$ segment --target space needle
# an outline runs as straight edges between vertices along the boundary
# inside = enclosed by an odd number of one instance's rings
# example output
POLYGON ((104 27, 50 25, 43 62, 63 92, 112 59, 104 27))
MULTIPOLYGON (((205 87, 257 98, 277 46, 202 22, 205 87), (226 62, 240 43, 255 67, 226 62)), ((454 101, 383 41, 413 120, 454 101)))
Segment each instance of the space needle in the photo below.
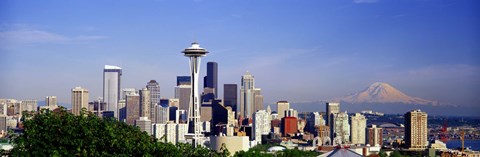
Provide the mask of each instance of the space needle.
POLYGON ((207 50, 201 47, 197 42, 193 42, 190 47, 186 48, 182 53, 184 53, 184 56, 189 57, 190 61, 191 84, 190 101, 188 117, 188 123, 189 129, 188 133, 185 137, 192 139, 192 143, 195 148, 199 145, 203 145, 202 141, 203 137, 201 133, 200 110, 200 100, 198 97, 198 81, 200 66, 201 57, 206 56, 207 50))

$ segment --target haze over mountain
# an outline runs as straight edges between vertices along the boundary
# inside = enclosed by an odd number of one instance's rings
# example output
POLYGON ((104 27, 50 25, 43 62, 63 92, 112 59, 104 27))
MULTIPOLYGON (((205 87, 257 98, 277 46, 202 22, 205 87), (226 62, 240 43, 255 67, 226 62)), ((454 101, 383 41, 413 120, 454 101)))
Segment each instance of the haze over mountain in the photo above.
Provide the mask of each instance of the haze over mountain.
POLYGON ((387 104, 396 103, 420 105, 431 105, 436 106, 441 104, 437 101, 428 100, 416 97, 412 97, 398 90, 392 86, 386 83, 380 82, 376 82, 371 85, 367 88, 362 91, 348 95, 344 97, 336 99, 337 101, 341 101, 354 104, 365 103, 372 103, 387 104))

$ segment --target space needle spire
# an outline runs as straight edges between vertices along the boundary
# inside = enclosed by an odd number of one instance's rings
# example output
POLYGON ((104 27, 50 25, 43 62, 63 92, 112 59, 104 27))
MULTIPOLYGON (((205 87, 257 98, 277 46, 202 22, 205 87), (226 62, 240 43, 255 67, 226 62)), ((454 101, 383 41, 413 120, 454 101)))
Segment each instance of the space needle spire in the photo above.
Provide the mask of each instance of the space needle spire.
POLYGON ((190 47, 186 48, 182 53, 184 53, 184 56, 188 57, 190 61, 191 84, 190 101, 188 115, 188 122, 189 130, 186 138, 191 138, 193 146, 196 147, 199 145, 203 145, 203 137, 201 133, 200 110, 200 100, 198 97, 198 81, 200 66, 201 57, 205 56, 209 52, 205 49, 200 47, 200 46, 197 42, 193 42, 190 47))

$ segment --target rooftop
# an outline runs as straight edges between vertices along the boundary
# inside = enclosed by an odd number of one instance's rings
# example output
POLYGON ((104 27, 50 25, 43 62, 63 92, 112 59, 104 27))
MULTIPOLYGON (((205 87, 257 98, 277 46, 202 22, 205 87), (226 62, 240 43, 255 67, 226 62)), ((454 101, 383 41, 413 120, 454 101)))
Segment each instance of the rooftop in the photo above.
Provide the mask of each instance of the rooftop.
POLYGON ((112 65, 105 65, 105 68, 103 69, 122 69, 120 67, 112 65))

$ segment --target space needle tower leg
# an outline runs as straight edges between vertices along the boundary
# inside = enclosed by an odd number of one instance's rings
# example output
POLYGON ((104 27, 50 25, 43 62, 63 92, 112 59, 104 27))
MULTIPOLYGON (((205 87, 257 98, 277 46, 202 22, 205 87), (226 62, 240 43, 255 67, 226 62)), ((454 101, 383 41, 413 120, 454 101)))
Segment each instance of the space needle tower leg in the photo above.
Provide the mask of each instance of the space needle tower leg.
POLYGON ((203 145, 201 130, 200 115, 200 100, 198 97, 198 81, 200 66, 201 57, 205 56, 209 52, 205 49, 200 47, 198 43, 194 42, 190 47, 181 52, 187 57, 189 57, 190 61, 191 84, 191 89, 190 102, 188 116, 189 117, 188 124, 189 128, 192 127, 188 132, 192 138, 192 144, 195 148, 199 145, 203 145))

